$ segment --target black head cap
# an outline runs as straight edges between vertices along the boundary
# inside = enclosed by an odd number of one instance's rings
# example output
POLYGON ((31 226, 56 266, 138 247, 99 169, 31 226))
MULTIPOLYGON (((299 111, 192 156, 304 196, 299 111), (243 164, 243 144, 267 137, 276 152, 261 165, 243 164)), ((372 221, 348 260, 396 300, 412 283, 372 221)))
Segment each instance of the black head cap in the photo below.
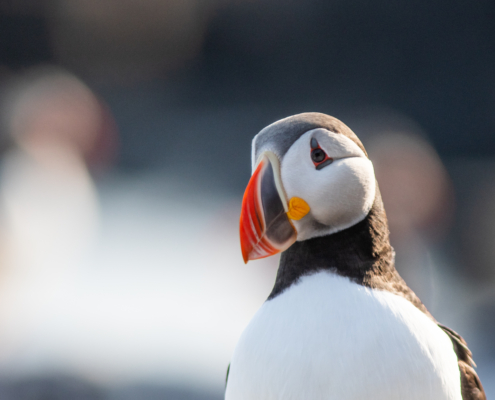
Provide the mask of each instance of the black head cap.
POLYGON ((253 163, 256 161, 260 153, 260 149, 263 149, 269 145, 271 150, 281 158, 282 158, 295 141, 305 133, 313 129, 323 128, 335 133, 341 134, 347 137, 359 146, 360 149, 367 155, 366 151, 360 140, 348 126, 336 118, 322 113, 310 112, 312 113, 303 113, 288 117, 278 121, 266 127, 258 133, 253 142, 253 163))

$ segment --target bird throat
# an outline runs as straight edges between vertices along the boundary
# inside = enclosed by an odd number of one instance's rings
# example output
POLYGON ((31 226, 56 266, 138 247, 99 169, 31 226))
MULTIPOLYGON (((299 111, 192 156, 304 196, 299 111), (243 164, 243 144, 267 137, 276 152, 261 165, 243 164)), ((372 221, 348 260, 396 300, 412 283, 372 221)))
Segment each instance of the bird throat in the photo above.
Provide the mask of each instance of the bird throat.
POLYGON ((326 270, 349 279, 357 284, 376 289, 389 291, 406 298, 422 311, 429 314, 425 307, 396 271, 394 264, 394 252, 389 240, 389 233, 387 220, 379 190, 377 190, 373 206, 365 219, 351 227, 333 234, 296 242, 282 253, 275 284, 268 300, 273 299, 299 280, 303 276, 326 270))

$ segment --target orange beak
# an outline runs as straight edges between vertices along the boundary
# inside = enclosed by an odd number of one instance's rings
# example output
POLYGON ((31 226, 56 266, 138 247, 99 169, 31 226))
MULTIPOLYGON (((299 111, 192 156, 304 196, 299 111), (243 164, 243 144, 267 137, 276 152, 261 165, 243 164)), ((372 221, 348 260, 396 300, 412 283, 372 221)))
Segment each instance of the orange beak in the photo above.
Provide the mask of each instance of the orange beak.
POLYGON ((270 256, 285 250, 297 240, 297 233, 288 216, 288 202, 281 183, 279 160, 272 152, 264 152, 249 182, 244 194, 240 219, 240 235, 242 254, 245 262, 270 256))

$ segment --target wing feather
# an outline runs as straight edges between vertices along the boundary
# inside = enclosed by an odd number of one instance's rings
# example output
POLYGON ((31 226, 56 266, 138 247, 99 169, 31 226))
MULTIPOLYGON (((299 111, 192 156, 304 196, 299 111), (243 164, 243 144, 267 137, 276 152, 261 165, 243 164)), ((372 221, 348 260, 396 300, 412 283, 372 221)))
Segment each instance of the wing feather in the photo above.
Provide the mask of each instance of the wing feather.
POLYGON ((458 358, 458 363, 461 376, 461 388, 463 400, 486 400, 486 395, 480 380, 474 369, 476 365, 473 360, 471 351, 469 349, 465 340, 457 333, 444 325, 438 324, 438 325, 450 338, 453 344, 454 350, 458 358))

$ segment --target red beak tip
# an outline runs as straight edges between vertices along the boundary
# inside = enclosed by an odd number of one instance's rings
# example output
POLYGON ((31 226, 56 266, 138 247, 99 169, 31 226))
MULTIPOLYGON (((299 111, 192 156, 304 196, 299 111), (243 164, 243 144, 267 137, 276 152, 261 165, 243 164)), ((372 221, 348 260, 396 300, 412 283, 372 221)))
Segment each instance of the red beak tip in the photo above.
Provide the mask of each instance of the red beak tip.
POLYGON ((249 260, 249 255, 247 251, 242 247, 242 246, 241 244, 242 255, 244 263, 247 264, 249 260))

